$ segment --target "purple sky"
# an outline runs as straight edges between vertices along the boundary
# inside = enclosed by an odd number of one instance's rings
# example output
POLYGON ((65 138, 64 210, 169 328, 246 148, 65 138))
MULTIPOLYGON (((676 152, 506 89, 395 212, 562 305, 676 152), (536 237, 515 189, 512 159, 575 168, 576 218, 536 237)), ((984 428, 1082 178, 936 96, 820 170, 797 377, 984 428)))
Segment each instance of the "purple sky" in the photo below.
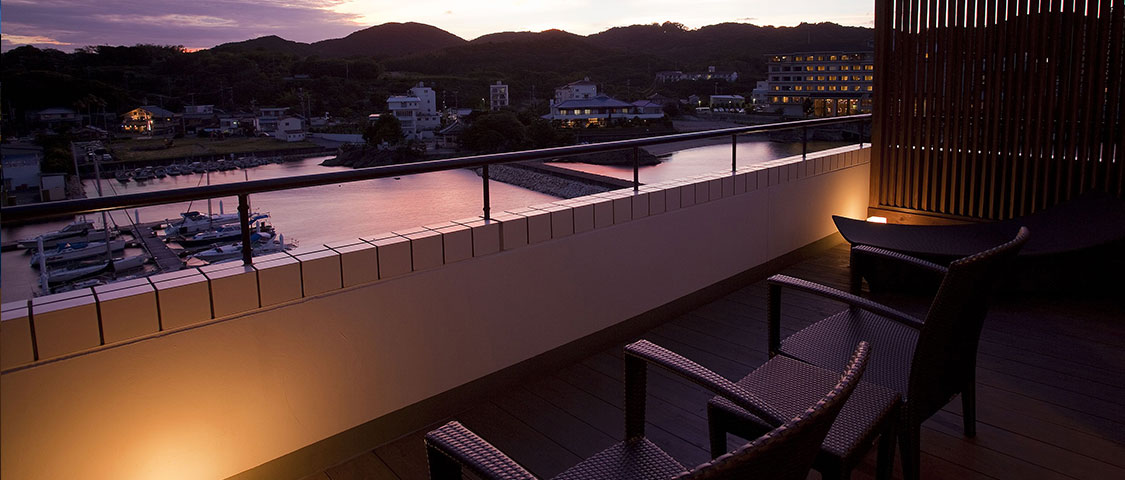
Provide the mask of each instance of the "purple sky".
POLYGON ((763 25, 794 25, 801 22, 832 21, 847 25, 871 26, 873 0, 799 0, 790 3, 771 0, 695 0, 687 4, 681 0, 565 0, 384 0, 2 0, 0 24, 0 47, 4 50, 27 44, 69 51, 91 44, 130 45, 140 43, 180 45, 194 49, 269 35, 305 42, 341 37, 368 26, 384 23, 415 21, 436 26, 467 39, 499 31, 536 31, 557 28, 580 34, 597 33, 611 27, 673 20, 693 28, 723 22, 745 22, 763 25))

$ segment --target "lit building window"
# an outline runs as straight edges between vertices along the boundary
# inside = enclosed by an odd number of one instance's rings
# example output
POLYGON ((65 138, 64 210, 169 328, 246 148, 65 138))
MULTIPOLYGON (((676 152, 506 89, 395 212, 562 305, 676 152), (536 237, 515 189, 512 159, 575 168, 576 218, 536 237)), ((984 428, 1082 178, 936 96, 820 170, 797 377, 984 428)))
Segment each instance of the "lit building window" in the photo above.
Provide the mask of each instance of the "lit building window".
POLYGON ((794 90, 798 91, 802 91, 804 86, 798 85, 794 87, 794 90))
POLYGON ((803 61, 804 57, 802 56, 797 56, 796 58, 795 56, 795 61, 803 61))
POLYGON ((816 87, 818 91, 824 91, 826 86, 820 85, 816 87))
POLYGON ((805 67, 806 71, 813 71, 814 69, 814 67, 810 65, 805 67))
POLYGON ((850 70, 850 66, 846 65, 842 65, 840 68, 840 69, 845 71, 850 70))
POLYGON ((772 102, 774 103, 778 103, 779 101, 779 97, 775 96, 772 97, 772 102))
POLYGON ((784 97, 782 97, 782 103, 789 103, 789 101, 790 97, 786 96, 784 97))
POLYGON ((832 85, 828 87, 829 92, 830 91, 836 91, 837 89, 838 88, 834 85, 832 85))
POLYGON ((825 76, 821 75, 819 75, 818 77, 817 75, 817 80, 820 81, 825 81, 825 76))
POLYGON ((834 61, 836 61, 838 57, 835 55, 833 55, 829 57, 829 60, 834 61))
POLYGON ((817 65, 817 71, 825 71, 826 69, 827 68, 823 65, 819 65, 818 67, 817 65))
POLYGON ((819 55, 818 57, 817 55, 817 60, 820 61, 824 61, 824 57, 823 55, 819 55))
POLYGON ((867 75, 865 78, 866 80, 871 81, 873 80, 873 75, 867 75))
POLYGON ((830 75, 832 76, 828 76, 828 80, 831 81, 836 81, 838 77, 834 75, 830 75))
POLYGON ((815 79, 815 77, 811 76, 809 76, 805 79, 808 81, 814 81, 815 79))
POLYGON ((872 91, 873 89, 873 87, 871 86, 867 86, 867 91, 872 91))
POLYGON ((775 91, 779 91, 780 90, 780 86, 776 86, 776 85, 771 88, 775 91))
POLYGON ((865 65, 864 68, 866 70, 873 70, 873 65, 865 65))

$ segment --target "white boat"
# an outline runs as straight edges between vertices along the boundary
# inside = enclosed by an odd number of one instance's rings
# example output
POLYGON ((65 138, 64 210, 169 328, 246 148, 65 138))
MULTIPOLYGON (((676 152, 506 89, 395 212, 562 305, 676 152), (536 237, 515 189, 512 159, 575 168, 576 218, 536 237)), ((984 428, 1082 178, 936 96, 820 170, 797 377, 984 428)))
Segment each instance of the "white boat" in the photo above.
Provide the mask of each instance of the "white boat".
POLYGON ((184 236, 191 235, 216 229, 228 224, 237 223, 239 219, 238 213, 224 214, 220 214, 208 216, 197 211, 189 211, 191 212, 182 213, 180 221, 171 222, 166 233, 184 236))
MULTIPOLYGON (((63 283, 93 275, 95 275, 108 270, 108 262, 100 262, 94 264, 51 270, 48 274, 48 284, 54 284, 63 283)), ((139 255, 113 260, 113 271, 120 272, 131 270, 143 266, 148 259, 148 255, 139 255)))
POLYGON ((17 244, 22 248, 37 248, 39 238, 43 239, 45 247, 52 247, 60 240, 68 241, 71 238, 84 235, 94 229, 93 223, 86 220, 76 220, 59 230, 45 233, 33 238, 21 240, 17 244))
MULTIPOLYGON (((61 244, 53 250, 48 250, 45 252, 38 252, 33 255, 31 259, 31 265, 36 268, 39 268, 40 257, 44 255, 46 264, 56 264, 80 260, 106 254, 107 251, 105 242, 91 242, 89 243, 61 244)), ((114 240, 110 242, 110 249, 113 251, 119 251, 125 248, 125 240, 114 240)))
MULTIPOLYGON (((215 247, 192 255, 196 259, 210 263, 219 263, 234 260, 241 258, 242 242, 236 242, 215 247)), ((282 236, 275 237, 265 232, 255 232, 252 236, 252 257, 285 251, 293 245, 286 245, 282 236)))
MULTIPOLYGON (((189 247, 211 244, 226 240, 234 240, 241 236, 241 226, 238 224, 230 224, 214 230, 205 231, 183 239, 178 241, 182 246, 189 247)), ((251 223, 262 220, 267 219, 268 215, 263 214, 254 216, 249 219, 251 223)), ((256 231, 269 233, 272 227, 262 225, 258 225, 256 231)))

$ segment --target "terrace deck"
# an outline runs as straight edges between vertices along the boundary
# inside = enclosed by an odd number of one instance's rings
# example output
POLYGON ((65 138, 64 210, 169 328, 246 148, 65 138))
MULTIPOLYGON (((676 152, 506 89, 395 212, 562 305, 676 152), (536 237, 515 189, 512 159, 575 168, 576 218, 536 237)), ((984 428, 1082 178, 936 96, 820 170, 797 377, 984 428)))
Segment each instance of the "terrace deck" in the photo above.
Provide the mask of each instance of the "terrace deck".
MULTIPOLYGON (((1125 302, 1119 299, 1014 294, 997 297, 984 328, 978 361, 978 435, 972 440, 961 435, 960 401, 954 401, 924 424, 922 439, 922 478, 995 478, 1062 479, 1125 478, 1125 302)), ((543 478, 548 478, 618 440, 623 431, 622 343, 563 368, 524 380, 517 386, 471 405, 454 417, 543 478)), ((757 282, 646 332, 641 336, 693 359, 729 378, 738 378, 766 360, 765 283, 757 282)), ((662 373, 649 374, 648 436, 686 466, 708 460, 705 412, 707 393, 662 373)), ((427 479, 423 429, 308 478, 319 480, 376 479, 427 479)), ((787 274, 846 289, 848 277, 848 247, 841 243, 826 253, 783 270, 787 274)), ((783 295, 783 326, 790 332, 839 309, 839 305, 808 295, 789 292, 783 295)), ((873 452, 852 478, 873 478, 873 452)), ((926 308, 915 301, 912 309, 926 308)), ((896 461, 896 478, 901 465, 896 461)))

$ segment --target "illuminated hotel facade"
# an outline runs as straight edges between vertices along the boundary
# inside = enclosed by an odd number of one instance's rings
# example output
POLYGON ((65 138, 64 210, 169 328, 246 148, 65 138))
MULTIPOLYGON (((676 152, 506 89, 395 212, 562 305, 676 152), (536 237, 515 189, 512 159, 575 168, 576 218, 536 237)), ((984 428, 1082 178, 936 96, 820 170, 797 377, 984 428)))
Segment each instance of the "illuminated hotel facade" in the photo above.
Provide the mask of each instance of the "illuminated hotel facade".
POLYGON ((824 51, 767 55, 768 75, 768 110, 779 110, 786 115, 801 116, 806 115, 817 117, 845 115, 870 112, 874 75, 874 52, 869 51, 863 52, 824 51))

